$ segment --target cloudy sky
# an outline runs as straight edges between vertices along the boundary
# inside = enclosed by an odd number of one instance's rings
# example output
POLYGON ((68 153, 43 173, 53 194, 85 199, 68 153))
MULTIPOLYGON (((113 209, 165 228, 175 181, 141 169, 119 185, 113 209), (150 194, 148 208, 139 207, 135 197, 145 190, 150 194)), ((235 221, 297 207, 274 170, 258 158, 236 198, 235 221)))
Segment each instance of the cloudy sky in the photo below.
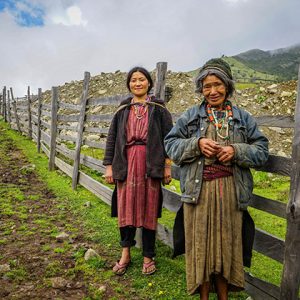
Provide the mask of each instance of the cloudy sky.
POLYGON ((272 50, 300 43, 300 23, 299 18, 300 0, 142 0, 0 0, 0 86, 14 87, 16 97, 26 95, 27 86, 30 85, 34 94, 40 86, 43 90, 75 80, 82 79, 84 71, 89 71, 93 77, 102 72, 127 71, 135 65, 142 65, 150 70, 154 69, 157 62, 168 61, 168 68, 174 71, 189 71, 197 68, 210 58, 224 54, 230 56, 252 49, 272 50))

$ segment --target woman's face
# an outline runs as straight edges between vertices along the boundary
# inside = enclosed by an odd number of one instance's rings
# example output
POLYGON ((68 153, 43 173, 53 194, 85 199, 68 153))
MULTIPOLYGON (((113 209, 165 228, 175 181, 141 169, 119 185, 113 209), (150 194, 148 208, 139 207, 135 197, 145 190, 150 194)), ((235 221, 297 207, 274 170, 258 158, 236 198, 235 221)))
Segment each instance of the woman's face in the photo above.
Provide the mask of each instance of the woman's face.
POLYGON ((226 98, 226 88, 222 80, 220 80, 217 76, 213 75, 208 75, 203 81, 203 87, 202 92, 206 100, 212 107, 219 108, 221 109, 226 98))
POLYGON ((149 86, 149 82, 143 73, 139 72, 134 72, 131 77, 129 84, 130 90, 133 95, 136 96, 140 97, 146 95, 148 91, 149 86))

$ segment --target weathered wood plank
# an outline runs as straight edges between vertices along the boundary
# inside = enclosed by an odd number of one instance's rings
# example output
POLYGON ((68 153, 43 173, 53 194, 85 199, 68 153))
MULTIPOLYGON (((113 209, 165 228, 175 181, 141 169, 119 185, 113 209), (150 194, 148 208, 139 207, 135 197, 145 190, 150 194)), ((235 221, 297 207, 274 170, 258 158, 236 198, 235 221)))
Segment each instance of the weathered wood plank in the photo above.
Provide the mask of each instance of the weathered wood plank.
POLYGON ((37 149, 38 153, 40 153, 41 143, 41 114, 42 96, 42 90, 40 87, 38 90, 38 96, 37 101, 38 99, 37 116, 37 149))
POLYGON ((155 97, 164 101, 165 99, 165 88, 166 82, 167 66, 167 62, 158 62, 156 66, 156 79, 154 87, 154 95, 155 97))
POLYGON ((94 170, 101 172, 103 175, 105 172, 105 166, 104 166, 102 161, 85 155, 81 155, 81 163, 86 166, 94 170))
POLYGON ((64 129, 72 131, 76 131, 77 130, 77 126, 65 125, 58 125, 57 129, 58 128, 60 130, 64 129))
POLYGON ((57 120, 58 100, 58 88, 56 87, 52 87, 52 93, 51 108, 52 106, 51 113, 51 124, 50 143, 50 147, 49 166, 49 170, 51 171, 55 169, 55 159, 56 147, 57 127, 57 120))
POLYGON ((63 102, 59 101, 58 107, 60 108, 58 109, 68 109, 76 111, 80 111, 81 109, 81 105, 77 105, 63 102))
POLYGON ((28 85, 27 94, 27 104, 28 126, 28 136, 31 140, 32 136, 32 129, 31 114, 31 110, 30 93, 30 88, 28 85))
POLYGON ((50 140, 50 135, 45 132, 46 131, 41 130, 41 142, 45 143, 49 148, 50 146, 50 142, 51 138, 50 140))
POLYGON ((4 86, 2 94, 2 112, 5 123, 7 121, 6 108, 6 86, 4 86))
POLYGON ((0 113, 2 116, 2 102, 3 104, 2 100, 3 94, 0 94, 0 113))
POLYGON ((21 132, 21 129, 18 115, 17 111, 16 102, 14 98, 13 89, 10 87, 11 96, 12 100, 13 108, 14 116, 18 132, 22 133, 21 132))
POLYGON ((159 223, 157 225, 157 236, 160 241, 161 241, 166 245, 167 245, 171 248, 173 248, 173 237, 172 230, 169 229, 163 225, 159 223))
POLYGON ((104 185, 95 180, 82 172, 80 172, 79 177, 79 184, 85 187, 86 188, 101 199, 104 202, 109 205, 111 205, 111 202, 112 190, 104 185))
MULTIPOLYGON (((277 127, 288 128, 293 128, 294 126, 294 117, 292 116, 283 116, 280 115, 276 116, 253 116, 259 126, 277 127)), ((183 114, 181 113, 172 113, 172 117, 174 122, 176 122, 181 115, 183 114)))
MULTIPOLYGON (((86 121, 89 122, 111 122, 112 118, 113 118, 113 114, 105 114, 103 115, 87 115, 86 117, 86 121)), ((78 122, 79 120, 79 116, 78 114, 64 115, 58 114, 58 121, 61 122, 78 122)))
POLYGON ((287 218, 288 226, 287 224, 286 245, 284 257, 284 265, 282 277, 280 298, 281 300, 285 299, 294 300, 298 298, 300 283, 300 183, 299 185, 300 179, 300 67, 299 65, 298 77, 297 98, 295 112, 295 122, 293 143, 292 150, 292 163, 291 180, 289 200, 287 207, 287 218))
POLYGON ((286 128, 293 128, 294 126, 294 117, 292 116, 278 116, 267 115, 265 116, 254 116, 254 117, 256 121, 259 126, 277 127, 286 128))
POLYGON ((83 138, 83 134, 84 124, 86 112, 86 106, 88 94, 89 82, 90 78, 90 74, 89 72, 85 72, 84 77, 84 81, 83 86, 84 84, 81 100, 81 110, 80 110, 78 126, 76 142, 75 150, 73 167, 72 184, 72 188, 75 189, 77 185, 79 172, 80 158, 80 152, 83 138))
POLYGON ((88 122, 111 122, 112 118, 113 118, 113 114, 105 114, 101 115, 87 115, 86 120, 88 122))
POLYGON ((260 210, 264 211, 282 218, 286 218, 286 204, 278 201, 273 200, 263 197, 253 194, 253 197, 250 202, 250 206, 260 210))
POLYGON ((85 127, 84 131, 90 133, 108 134, 109 129, 108 127, 104 128, 96 127, 85 127))
POLYGON ((92 98, 88 99, 87 104, 89 106, 107 105, 113 105, 117 106, 120 105, 121 101, 130 97, 130 94, 125 94, 123 95, 118 95, 107 97, 96 98, 92 98))
POLYGON ((10 97, 10 92, 8 88, 7 93, 7 108, 6 106, 7 114, 7 119, 10 125, 11 121, 11 112, 10 97))
POLYGON ((41 125, 46 128, 49 129, 51 128, 51 124, 49 124, 49 123, 44 121, 44 120, 41 119, 41 125))
POLYGON ((47 109, 50 113, 51 109, 51 105, 49 104, 43 103, 42 105, 42 109, 43 111, 47 111, 47 109))
POLYGON ((69 141, 76 142, 77 138, 76 137, 62 134, 57 134, 57 137, 61 140, 65 141, 69 141))
POLYGON ((101 149, 105 149, 106 145, 106 143, 102 142, 95 142, 84 140, 84 144, 91 147, 101 149))
POLYGON ((268 161, 266 163, 263 167, 255 168, 256 170, 273 173, 286 176, 290 176, 291 174, 291 172, 292 162, 290 158, 288 158, 280 156, 273 155, 269 155, 268 161))
POLYGON ((260 229, 256 229, 255 232, 255 237, 254 242, 253 249, 260 253, 265 255, 281 263, 283 262, 284 250, 284 240, 278 238, 260 229))
POLYGON ((245 289, 246 291, 253 299, 258 300, 274 300, 279 299, 279 296, 280 292, 279 287, 276 286, 270 283, 264 281, 255 277, 254 277, 248 273, 245 273, 245 289))
POLYGON ((79 115, 77 114, 66 115, 58 114, 57 119, 60 122, 78 122, 79 118, 79 115))
POLYGON ((42 116, 50 117, 51 119, 51 112, 50 111, 42 110, 42 116))
POLYGON ((182 204, 182 203, 180 200, 180 195, 167 189, 163 187, 162 189, 163 193, 163 206, 169 210, 169 211, 176 212, 178 211, 182 204))

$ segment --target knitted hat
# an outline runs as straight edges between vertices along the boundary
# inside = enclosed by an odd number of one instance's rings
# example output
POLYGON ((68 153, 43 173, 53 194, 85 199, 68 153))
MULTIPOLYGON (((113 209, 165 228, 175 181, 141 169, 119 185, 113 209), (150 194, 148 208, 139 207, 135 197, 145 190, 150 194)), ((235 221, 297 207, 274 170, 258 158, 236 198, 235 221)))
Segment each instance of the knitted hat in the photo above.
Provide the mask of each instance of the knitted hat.
POLYGON ((220 58, 213 58, 206 62, 202 68, 200 69, 199 74, 206 70, 211 69, 215 69, 220 71, 223 73, 232 80, 233 79, 231 69, 229 64, 225 61, 220 58))

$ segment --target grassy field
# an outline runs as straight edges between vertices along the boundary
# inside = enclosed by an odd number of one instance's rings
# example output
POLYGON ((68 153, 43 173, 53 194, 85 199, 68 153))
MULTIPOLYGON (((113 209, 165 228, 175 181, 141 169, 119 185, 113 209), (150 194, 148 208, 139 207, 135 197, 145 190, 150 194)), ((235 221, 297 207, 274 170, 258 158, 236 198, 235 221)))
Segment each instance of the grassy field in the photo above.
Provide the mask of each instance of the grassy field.
MULTIPOLYGON (((45 155, 37 154, 35 144, 11 129, 5 133, 17 143, 19 148, 24 152, 31 163, 35 165, 39 176, 53 193, 62 200, 62 206, 71 209, 90 234, 86 238, 107 248, 108 252, 117 259, 119 255, 118 236, 117 224, 115 219, 110 218, 110 208, 96 197, 80 186, 75 192, 71 188, 71 180, 60 171, 48 172, 48 161, 45 155), (88 200, 91 204, 91 210, 81 209, 88 200)), ((171 258, 172 250, 158 241, 157 246, 157 262, 159 271, 154 276, 148 277, 141 276, 141 265, 142 257, 139 249, 133 249, 132 256, 134 263, 124 278, 132 288, 130 292, 135 291, 135 296, 143 295, 144 299, 190 299, 199 297, 191 297, 186 294, 184 256, 175 259, 171 258)), ((255 193, 278 201, 287 202, 289 187, 289 179, 260 172, 253 172, 255 183, 255 193)), ((254 251, 253 265, 248 271, 253 275, 277 285, 280 284, 282 265, 255 252, 254 251)), ((249 210, 255 221, 256 226, 277 236, 284 239, 286 228, 285 220, 254 209, 249 210)), ((159 221, 171 228, 173 224, 174 214, 164 210, 162 219, 159 221)), ((84 149, 83 153, 101 159, 104 151, 84 149)), ((230 299, 246 299, 247 295, 243 293, 230 295, 230 299)), ((91 172, 94 178, 103 181, 102 174, 91 172)), ((122 284, 116 281, 115 287, 122 295, 122 284)), ((172 185, 179 192, 179 185, 178 181, 173 180, 172 185)), ((83 272, 93 272, 83 265, 83 272)), ((77 255, 79 262, 83 254, 79 251, 77 255)), ((127 299, 131 299, 132 294, 123 294, 127 299)), ((113 275, 109 271, 100 278, 113 275)), ((6 125, 1 122, 1 126, 7 130, 6 125)), ((94 299, 101 299, 101 295, 97 295, 94 299)), ((215 299, 214 295, 209 299, 215 299)))

